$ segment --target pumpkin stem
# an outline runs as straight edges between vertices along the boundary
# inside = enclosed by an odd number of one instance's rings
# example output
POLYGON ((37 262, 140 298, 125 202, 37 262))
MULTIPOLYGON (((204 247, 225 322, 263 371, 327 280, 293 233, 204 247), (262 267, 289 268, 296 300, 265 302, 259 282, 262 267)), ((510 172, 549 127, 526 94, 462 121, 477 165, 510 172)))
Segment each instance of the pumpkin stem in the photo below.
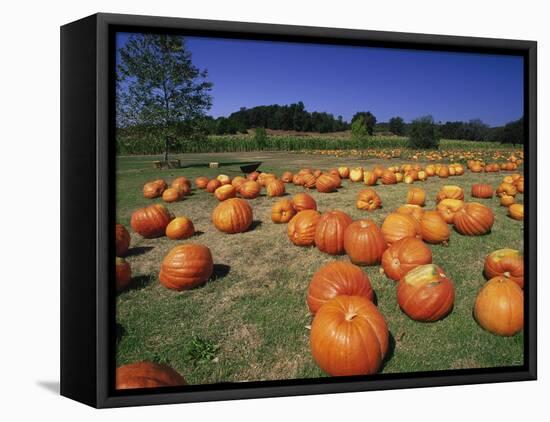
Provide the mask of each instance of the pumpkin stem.
POLYGON ((350 321, 354 319, 357 315, 358 314, 354 312, 350 312, 345 315, 345 317, 346 321, 350 321))
POLYGON ((507 271, 503 273, 503 276, 507 278, 510 278, 510 272, 507 271))

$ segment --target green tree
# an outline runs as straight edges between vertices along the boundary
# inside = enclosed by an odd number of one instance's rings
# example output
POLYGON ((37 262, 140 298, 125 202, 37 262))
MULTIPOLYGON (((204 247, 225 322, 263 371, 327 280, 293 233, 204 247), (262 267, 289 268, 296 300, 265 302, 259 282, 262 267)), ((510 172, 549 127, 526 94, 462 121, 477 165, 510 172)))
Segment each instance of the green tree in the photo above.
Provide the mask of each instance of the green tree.
POLYGON ((425 116, 413 120, 409 129, 408 147, 415 149, 438 149, 440 137, 438 128, 433 119, 432 116, 425 116))
POLYGON ((365 142, 368 137, 368 130, 363 116, 359 116, 352 124, 351 127, 352 139, 361 143, 365 142))
POLYGON ((396 135, 403 135, 405 132, 405 125, 404 121, 401 117, 397 116, 398 117, 392 117, 389 121, 389 131, 396 135))
POLYGON ((255 129, 254 139, 257 145, 259 150, 263 150, 267 145, 267 141, 268 141, 266 129, 262 127, 259 127, 255 129))
POLYGON ((191 62, 191 54, 186 48, 184 38, 178 35, 152 34, 138 34, 131 36, 126 44, 119 50, 120 62, 117 68, 117 122, 118 126, 146 125, 157 128, 160 136, 164 139, 164 160, 168 160, 169 145, 176 134, 174 129, 180 122, 188 122, 204 116, 205 111, 211 108, 212 100, 209 94, 213 84, 206 80, 208 71, 199 69, 191 62))
POLYGON ((524 144, 524 121, 523 117, 518 120, 508 123, 505 125, 502 131, 501 143, 510 143, 514 145, 519 144, 524 144))
POLYGON ((352 124, 358 119, 362 117, 366 126, 369 135, 371 136, 373 135, 377 120, 375 116, 369 111, 365 112, 357 112, 352 118, 351 122, 352 124))

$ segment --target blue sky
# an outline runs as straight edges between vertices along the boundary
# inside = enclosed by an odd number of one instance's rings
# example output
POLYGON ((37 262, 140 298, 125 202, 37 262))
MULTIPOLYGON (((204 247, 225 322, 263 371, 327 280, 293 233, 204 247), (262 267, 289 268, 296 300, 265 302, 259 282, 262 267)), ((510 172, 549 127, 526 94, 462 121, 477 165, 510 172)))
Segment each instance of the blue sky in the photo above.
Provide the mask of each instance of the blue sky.
MULTIPOLYGON (((308 111, 323 111, 342 116, 349 121, 355 112, 368 110, 374 113, 379 121, 385 121, 394 116, 401 116, 407 121, 419 116, 430 114, 438 121, 468 120, 478 118, 491 125, 496 126, 521 117, 523 113, 523 58, 518 56, 490 55, 358 47, 191 37, 186 37, 187 48, 191 51, 193 63, 199 68, 208 70, 209 79, 214 85, 212 92, 214 107, 207 113, 215 117, 228 115, 243 106, 249 108, 259 105, 286 104, 303 101, 308 111)), ((117 38, 117 47, 123 46, 130 34, 120 33, 117 38)))

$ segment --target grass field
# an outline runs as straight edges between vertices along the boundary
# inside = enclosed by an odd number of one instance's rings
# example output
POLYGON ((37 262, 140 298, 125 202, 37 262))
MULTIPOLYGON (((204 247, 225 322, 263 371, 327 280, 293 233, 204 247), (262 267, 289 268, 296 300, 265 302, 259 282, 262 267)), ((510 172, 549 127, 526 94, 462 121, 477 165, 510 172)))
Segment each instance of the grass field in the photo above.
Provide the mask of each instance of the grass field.
MULTIPOLYGON (((158 276, 161 260, 169 250, 180 242, 165 238, 146 240, 133 232, 129 260, 134 278, 132 287, 117 296, 117 320, 119 331, 117 365, 145 359, 169 363, 192 384, 318 377, 325 376, 310 357, 308 325, 312 322, 305 301, 307 287, 314 272, 324 264, 336 259, 347 260, 346 256, 334 257, 322 253, 315 248, 299 248, 287 239, 286 225, 275 225, 270 218, 271 205, 279 198, 260 197, 250 201, 256 221, 250 231, 229 236, 216 230, 210 219, 211 212, 218 203, 214 196, 204 191, 193 190, 184 200, 167 206, 176 216, 185 215, 193 220, 197 234, 188 241, 205 244, 212 250, 216 276, 202 287, 182 292, 170 291, 159 284, 158 276)), ((498 199, 481 200, 493 209, 496 217, 491 233, 477 237, 465 237, 453 231, 448 246, 431 246, 434 262, 442 267, 455 283, 456 295, 454 310, 443 320, 433 323, 419 323, 408 318, 397 305, 395 283, 379 273, 379 266, 364 267, 376 293, 378 307, 387 320, 392 337, 391 350, 381 371, 388 373, 519 365, 523 364, 523 334, 508 338, 495 336, 481 329, 471 315, 476 294, 485 281, 482 273, 484 257, 493 250, 507 247, 523 250, 523 223, 507 217, 506 208, 498 206, 498 199)), ((162 178, 169 182, 180 174, 192 179, 200 175, 211 177, 221 173, 233 176, 241 174, 236 164, 215 169, 192 167, 174 170, 155 170, 152 166, 153 156, 118 157, 117 170, 117 221, 129 228, 131 213, 136 209, 161 200, 147 200, 142 197, 142 186, 147 181, 162 178)), ((379 162, 384 165, 403 164, 404 160, 364 160, 307 154, 261 152, 257 153, 192 154, 179 156, 183 165, 210 162, 262 161, 261 170, 281 174, 285 169, 294 172, 303 167, 327 169, 341 165, 371 167, 379 162)), ((310 191, 321 212, 331 209, 342 209, 355 219, 372 218, 380 224, 388 213, 404 203, 409 185, 402 184, 375 187, 383 202, 383 208, 372 213, 355 209, 355 198, 364 185, 344 180, 342 188, 337 193, 326 194, 310 191)), ((428 192, 427 210, 435 207, 435 195, 443 184, 456 184, 464 188, 469 201, 471 184, 484 181, 496 186, 503 177, 502 173, 476 174, 466 171, 465 175, 447 179, 431 178, 426 182, 414 183, 428 192)), ((286 184, 288 195, 304 191, 302 187, 286 184)))

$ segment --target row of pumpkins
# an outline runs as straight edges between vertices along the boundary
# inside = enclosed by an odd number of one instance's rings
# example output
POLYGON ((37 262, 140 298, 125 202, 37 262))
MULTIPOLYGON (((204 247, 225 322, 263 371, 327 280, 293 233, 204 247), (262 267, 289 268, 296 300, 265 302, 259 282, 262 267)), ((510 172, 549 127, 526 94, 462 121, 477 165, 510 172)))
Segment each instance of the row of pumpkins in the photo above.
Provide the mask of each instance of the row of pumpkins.
MULTIPOLYGON (((430 243, 448 242, 450 234, 447 224, 454 224, 459 232, 466 235, 477 235, 489 232, 495 218, 490 208, 478 203, 463 203, 464 193, 459 186, 444 186, 437 195, 438 207, 432 211, 423 211, 426 194, 422 189, 411 188, 407 196, 408 203, 389 215, 380 228, 370 219, 354 221, 344 212, 336 210, 320 214, 313 198, 305 192, 277 202, 272 209, 272 220, 276 223, 288 223, 288 237, 295 244, 301 246, 317 246, 321 251, 335 255, 347 253, 352 262, 332 262, 321 268, 313 277, 307 295, 307 303, 313 318, 310 341, 313 358, 324 371, 331 375, 373 374, 378 370, 387 352, 389 333, 384 319, 372 301, 374 293, 367 275, 354 264, 369 265, 381 263, 383 272, 392 280, 398 281, 397 298, 401 309, 414 320, 435 321, 444 317, 452 310, 454 299, 454 285, 441 268, 432 263, 431 250, 420 238, 430 243)), ((483 328, 498 335, 512 335, 523 328, 523 257, 516 250, 504 249, 487 256, 484 273, 491 279, 479 293, 473 315, 483 328)), ((172 249, 163 260, 159 275, 160 283, 169 289, 186 290, 205 283, 213 274, 213 259, 209 247, 197 244, 182 244, 172 249)), ((134 212, 131 223, 133 230, 147 238, 165 235, 173 239, 186 239, 194 233, 193 223, 186 217, 174 218, 163 205, 155 204, 134 212)), ((185 384, 185 380, 171 368, 150 362, 139 362, 117 368, 117 388, 134 388, 185 384)), ((221 232, 234 233, 246 231, 252 223, 252 209, 246 200, 234 197, 222 198, 216 195, 221 201, 212 214, 213 223, 221 232)), ((132 279, 129 264, 122 258, 127 252, 131 238, 124 226, 116 224, 117 252, 117 290, 123 290, 132 279)), ((523 188, 522 176, 512 175, 501 184, 496 192, 501 198, 505 195, 512 196, 523 188)), ((360 191, 356 206, 361 209, 376 209, 382 202, 374 190, 360 191)), ((472 186, 472 196, 482 198, 493 197, 493 187, 481 184, 472 186)), ((268 176, 258 174, 254 182, 266 187, 274 181, 268 176)), ((234 181, 217 180, 220 184, 213 192, 224 186, 234 187, 234 181)), ((179 177, 172 185, 180 181, 190 189, 190 183, 179 177)), ((389 170, 398 175, 398 168, 389 170)), ((204 181, 205 188, 213 181, 204 181)), ((307 171, 299 174, 314 174, 307 171)))

